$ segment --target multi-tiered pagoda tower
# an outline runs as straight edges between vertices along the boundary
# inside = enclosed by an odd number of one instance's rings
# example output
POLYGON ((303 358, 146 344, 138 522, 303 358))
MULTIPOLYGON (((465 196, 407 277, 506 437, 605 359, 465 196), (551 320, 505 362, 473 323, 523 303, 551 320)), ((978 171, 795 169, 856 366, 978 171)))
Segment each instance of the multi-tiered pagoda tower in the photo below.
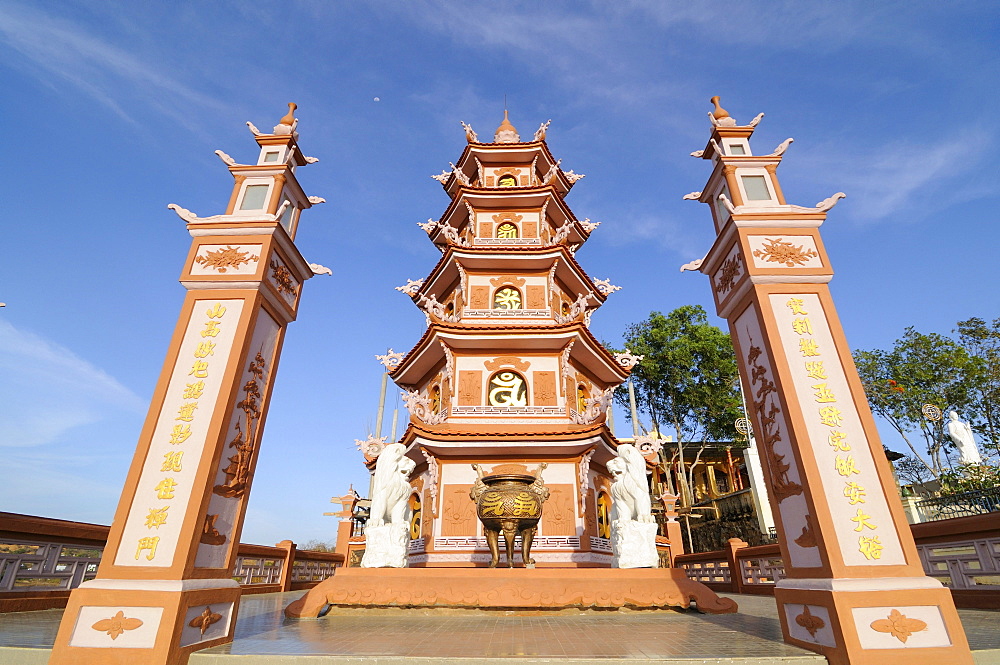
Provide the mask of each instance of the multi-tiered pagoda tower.
POLYGON ((387 357, 391 378, 402 388, 412 418, 401 439, 416 467, 410 565, 415 566, 482 566, 490 557, 469 491, 476 477, 473 462, 490 471, 525 472, 547 463, 543 476, 550 492, 532 554, 541 566, 593 567, 611 565, 607 526, 609 477, 604 465, 614 454, 616 442, 605 421, 613 389, 626 378, 635 358, 609 353, 588 330, 590 315, 618 287, 589 277, 573 256, 598 224, 576 218, 564 198, 581 175, 563 171, 545 143, 546 122, 529 141, 523 141, 505 114, 492 143, 485 143, 465 124, 468 145, 451 171, 435 176, 452 200, 439 220, 420 224, 443 255, 427 277, 400 287, 425 312, 429 328, 409 353, 387 357))

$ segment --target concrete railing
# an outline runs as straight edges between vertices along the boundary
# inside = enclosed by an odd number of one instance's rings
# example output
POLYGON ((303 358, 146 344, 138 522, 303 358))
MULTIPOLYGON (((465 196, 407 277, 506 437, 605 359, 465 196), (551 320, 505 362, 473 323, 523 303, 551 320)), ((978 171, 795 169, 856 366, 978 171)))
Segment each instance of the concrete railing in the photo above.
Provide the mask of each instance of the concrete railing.
MULTIPOLYGON (((71 590, 96 575, 109 532, 108 526, 0 512, 0 612, 46 609, 64 607, 71 590)), ((335 568, 343 565, 344 557, 338 553, 297 550, 296 545, 287 539, 273 547, 240 543, 232 575, 241 585, 244 593, 260 593, 308 589, 334 574, 335 568)))
MULTIPOLYGON (((1000 522, 996 513, 910 525, 918 552, 926 574, 939 580, 952 591, 956 605, 963 608, 1000 609, 1000 522)), ((680 555, 675 558, 676 566, 684 569, 689 578, 702 582, 714 590, 735 593, 773 594, 776 582, 785 577, 783 561, 778 544, 749 547, 743 540, 731 539, 724 550, 680 555)))
POLYGON ((684 569, 689 578, 702 582, 714 590, 721 591, 767 595, 772 594, 776 581, 784 577, 784 568, 779 547, 775 544, 749 547, 747 543, 739 539, 730 539, 725 550, 710 552, 678 555, 675 559, 675 566, 684 569))

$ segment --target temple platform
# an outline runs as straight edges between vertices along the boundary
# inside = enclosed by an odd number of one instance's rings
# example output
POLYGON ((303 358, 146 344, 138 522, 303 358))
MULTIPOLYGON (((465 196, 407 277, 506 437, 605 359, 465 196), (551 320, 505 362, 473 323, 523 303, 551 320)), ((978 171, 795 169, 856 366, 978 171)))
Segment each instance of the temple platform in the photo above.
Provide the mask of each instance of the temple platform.
MULTIPOLYGON (((724 594, 740 606, 738 614, 704 615, 692 610, 602 611, 399 610, 335 610, 320 619, 286 619, 282 610, 303 592, 245 596, 241 601, 234 642, 192 654, 190 665, 393 665, 416 664, 473 665, 511 663, 535 665, 584 665, 620 662, 648 665, 789 665, 826 663, 821 656, 783 643, 774 601, 772 597, 724 594)), ((63 611, 44 611, 0 614, 0 665, 45 665, 49 655, 63 611)), ((1000 611, 958 610, 978 665, 1000 664, 1000 611)))
POLYGON ((503 610, 586 609, 612 610, 617 608, 660 609, 669 607, 688 608, 693 601, 698 611, 704 613, 731 613, 737 611, 737 603, 721 597, 703 584, 690 580, 682 569, 610 568, 578 569, 564 568, 383 568, 371 569, 350 567, 343 569, 304 594, 302 598, 289 605, 284 614, 291 618, 315 618, 330 605, 341 607, 458 608, 503 610))

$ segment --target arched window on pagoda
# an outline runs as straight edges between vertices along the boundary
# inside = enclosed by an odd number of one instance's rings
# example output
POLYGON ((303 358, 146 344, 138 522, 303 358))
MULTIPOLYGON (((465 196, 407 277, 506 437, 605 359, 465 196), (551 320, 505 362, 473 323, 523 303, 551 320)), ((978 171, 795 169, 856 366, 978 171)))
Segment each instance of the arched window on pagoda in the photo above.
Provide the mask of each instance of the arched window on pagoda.
POLYGON ((611 500, 607 492, 602 491, 598 492, 596 505, 597 509, 597 535, 601 538, 610 539, 611 535, 611 521, 610 517, 611 509, 611 500))
POLYGON ((439 385, 433 385, 430 391, 430 400, 431 412, 435 414, 441 412, 441 389, 439 385))
POLYGON ((421 529, 421 498, 415 493, 409 498, 409 506, 411 511, 410 528, 410 539, 415 540, 420 537, 421 529))
POLYGON ((577 387, 577 412, 583 414, 587 408, 586 401, 589 397, 589 391, 586 385, 580 382, 577 387))
POLYGON ((515 176, 509 174, 501 176, 498 180, 498 187, 513 187, 517 186, 517 180, 515 176))
POLYGON ((510 286, 505 286, 496 290, 493 300, 493 309, 501 309, 514 310, 521 309, 523 300, 521 292, 517 288, 510 286))
POLYGON ((488 405, 498 407, 522 407, 527 406, 527 385, 523 376, 511 370, 502 370, 495 373, 491 378, 488 385, 488 405))
POLYGON ((496 232, 496 237, 502 239, 515 239, 519 237, 519 231, 517 226, 509 222, 504 222, 497 227, 496 232))

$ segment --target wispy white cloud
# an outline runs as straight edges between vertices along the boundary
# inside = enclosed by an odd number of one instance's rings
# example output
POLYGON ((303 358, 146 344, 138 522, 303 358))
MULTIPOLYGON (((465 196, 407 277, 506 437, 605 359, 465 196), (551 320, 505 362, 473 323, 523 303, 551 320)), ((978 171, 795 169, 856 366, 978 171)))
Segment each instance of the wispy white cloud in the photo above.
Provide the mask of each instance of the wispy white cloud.
POLYGON ((4 321, 0 321, 0 400, 4 411, 0 419, 0 447, 35 447, 53 443, 76 428, 109 419, 124 413, 133 418, 146 409, 145 401, 102 370, 66 349, 30 332, 19 329, 4 321))
POLYGON ((69 20, 28 6, 5 2, 0 5, 0 44, 16 52, 20 57, 4 57, 6 65, 24 69, 48 86, 58 89, 67 82, 129 122, 137 122, 128 109, 133 96, 146 106, 156 109, 189 129, 198 129, 190 109, 223 109, 224 104, 168 75, 161 63, 147 63, 130 51, 120 48, 69 20))
POLYGON ((891 217, 909 220, 923 219, 937 210, 960 201, 996 194, 997 185, 992 181, 974 192, 960 185, 974 178, 995 142, 995 132, 983 127, 965 129, 948 136, 929 137, 922 140, 891 140, 884 143, 868 145, 829 143, 812 150, 796 163, 797 170, 808 173, 810 180, 827 183, 848 193, 852 217, 863 222, 877 222, 891 217))

